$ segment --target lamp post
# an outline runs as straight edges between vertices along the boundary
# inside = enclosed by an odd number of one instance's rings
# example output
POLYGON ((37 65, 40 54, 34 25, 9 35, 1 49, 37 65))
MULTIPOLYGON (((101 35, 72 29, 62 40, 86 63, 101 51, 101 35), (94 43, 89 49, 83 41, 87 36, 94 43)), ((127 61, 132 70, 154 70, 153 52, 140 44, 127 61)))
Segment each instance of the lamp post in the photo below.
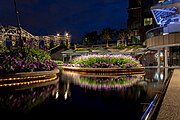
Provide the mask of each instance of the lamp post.
POLYGON ((19 16, 19 12, 17 8, 16 0, 14 0, 14 4, 16 16, 16 18, 18 26, 17 33, 18 31, 19 37, 20 47, 23 47, 23 42, 21 36, 21 31, 22 33, 21 28, 19 16))
POLYGON ((69 33, 65 33, 66 41, 66 46, 69 50, 70 45, 69 47, 69 36, 70 38, 69 33))

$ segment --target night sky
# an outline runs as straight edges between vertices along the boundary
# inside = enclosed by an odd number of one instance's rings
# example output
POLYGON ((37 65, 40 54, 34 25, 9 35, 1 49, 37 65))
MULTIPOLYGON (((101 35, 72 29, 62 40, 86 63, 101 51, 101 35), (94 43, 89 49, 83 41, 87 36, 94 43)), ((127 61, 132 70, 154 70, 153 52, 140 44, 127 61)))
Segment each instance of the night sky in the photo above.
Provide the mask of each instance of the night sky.
MULTIPOLYGON (((110 27, 114 29, 118 29, 126 27, 127 23, 127 14, 128 0, 16 0, 18 11, 19 9, 19 15, 20 19, 21 27, 29 32, 34 35, 43 35, 56 34, 58 33, 63 34, 68 31, 72 36, 72 42, 79 42, 82 38, 87 32, 91 32, 96 30, 100 32, 103 28, 110 27)), ((17 26, 14 2, 13 0, 0 0, 0 25, 8 25, 17 26)))

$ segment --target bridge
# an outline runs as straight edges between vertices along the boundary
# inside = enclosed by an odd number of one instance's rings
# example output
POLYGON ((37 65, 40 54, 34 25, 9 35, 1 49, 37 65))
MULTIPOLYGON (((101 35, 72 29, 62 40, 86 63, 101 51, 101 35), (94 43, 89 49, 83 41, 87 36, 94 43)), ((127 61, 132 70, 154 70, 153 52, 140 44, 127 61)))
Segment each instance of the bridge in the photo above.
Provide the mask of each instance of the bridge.
MULTIPOLYGON (((21 38, 23 41, 24 45, 32 44, 40 48, 44 48, 48 49, 49 53, 52 54, 58 51, 59 50, 70 47, 70 43, 71 35, 70 35, 67 33, 66 33, 62 35, 59 34, 55 35, 37 36, 33 35, 29 32, 21 28, 21 38)), ((20 36, 19 32, 19 28, 14 26, 0 26, 0 48, 11 46, 15 46, 19 45, 19 40, 20 36)))

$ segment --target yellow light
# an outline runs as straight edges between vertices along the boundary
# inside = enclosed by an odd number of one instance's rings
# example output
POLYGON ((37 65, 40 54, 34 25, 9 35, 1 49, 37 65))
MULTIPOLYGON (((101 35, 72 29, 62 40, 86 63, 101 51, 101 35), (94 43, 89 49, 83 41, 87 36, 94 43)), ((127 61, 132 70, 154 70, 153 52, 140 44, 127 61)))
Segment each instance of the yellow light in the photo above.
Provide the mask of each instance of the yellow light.
MULTIPOLYGON (((51 77, 49 78, 45 78, 42 80, 34 80, 26 82, 22 82, 24 81, 20 82, 22 81, 15 83, 17 82, 13 83, 4 83, 0 84, 0 87, 11 86, 26 85, 32 84, 35 83, 50 82, 48 81, 56 80, 58 76, 55 74, 51 74, 53 75, 45 76, 44 74, 44 77, 51 77)), ((1 81, 6 80, 17 80, 22 79, 20 80, 25 80, 29 78, 40 78, 36 76, 37 77, 24 77, 24 79, 22 78, 12 78, 4 79, 0 79, 1 81)))

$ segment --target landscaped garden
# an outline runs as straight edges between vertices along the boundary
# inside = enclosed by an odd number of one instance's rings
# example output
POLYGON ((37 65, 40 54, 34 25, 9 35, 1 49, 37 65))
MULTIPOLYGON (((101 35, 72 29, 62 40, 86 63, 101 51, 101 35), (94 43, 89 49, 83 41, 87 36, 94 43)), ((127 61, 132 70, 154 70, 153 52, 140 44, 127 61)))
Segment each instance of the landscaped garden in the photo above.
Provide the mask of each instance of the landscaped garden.
POLYGON ((140 69, 138 70, 142 70, 143 68, 139 61, 132 57, 133 56, 127 55, 121 55, 123 54, 116 55, 112 55, 107 54, 103 55, 85 55, 79 56, 69 61, 69 63, 63 64, 65 65, 61 67, 64 69, 71 70, 75 70, 84 71, 82 70, 89 71, 97 71, 95 70, 104 71, 113 71, 111 72, 118 70, 123 70, 127 71, 128 70, 130 71, 140 69))
POLYGON ((57 79, 57 77, 56 73, 60 72, 59 71, 58 66, 51 58, 50 54, 46 51, 42 49, 32 46, 14 47, 10 46, 12 47, 7 47, 1 50, 2 51, 0 55, 0 77, 1 81, 0 82, 0 86, 12 86, 29 84, 36 83, 51 81, 57 79))
POLYGON ((41 49, 35 47, 29 46, 25 46, 27 47, 16 47, 6 48, 4 49, 2 54, 0 58, 0 73, 9 73, 26 72, 41 71, 48 70, 52 70, 57 68, 57 64, 51 60, 51 56, 45 51, 41 49))

